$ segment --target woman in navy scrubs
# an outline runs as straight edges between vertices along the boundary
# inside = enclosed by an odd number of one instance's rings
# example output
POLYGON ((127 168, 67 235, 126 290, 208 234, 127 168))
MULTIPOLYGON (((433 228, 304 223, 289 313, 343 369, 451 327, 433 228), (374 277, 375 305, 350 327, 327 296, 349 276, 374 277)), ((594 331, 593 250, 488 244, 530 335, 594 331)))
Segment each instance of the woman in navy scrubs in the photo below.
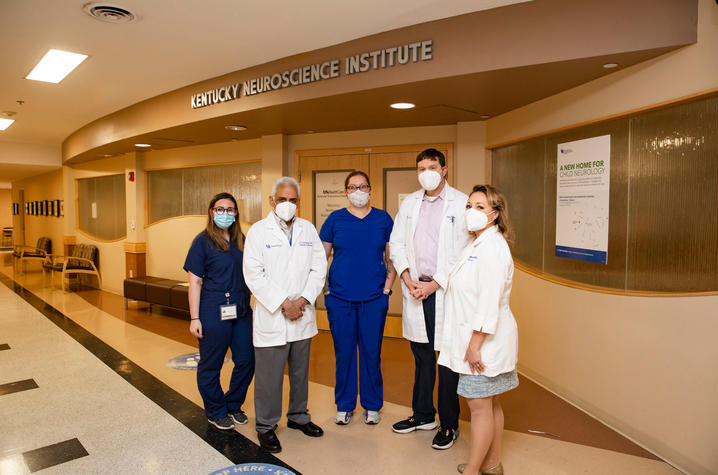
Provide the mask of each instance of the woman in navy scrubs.
POLYGON ((209 422, 221 430, 233 430, 235 424, 247 424, 247 418, 241 408, 254 372, 254 351, 252 341, 252 317, 249 303, 250 293, 245 283, 242 271, 244 236, 241 232, 236 201, 230 193, 220 193, 210 201, 206 229, 195 238, 189 250, 184 266, 189 276, 190 333, 198 338, 200 357, 197 370, 197 383, 209 422), (220 373, 228 348, 230 348, 234 365, 228 390, 225 394, 220 385, 220 373))
POLYGON ((336 424, 347 425, 356 406, 358 389, 357 378, 357 351, 359 360, 360 402, 365 411, 364 420, 366 424, 378 424, 379 412, 383 405, 383 383, 380 366, 382 338, 387 314, 389 297, 396 273, 389 260, 389 240, 393 225, 392 219, 385 211, 369 206, 370 188, 369 178, 364 172, 356 171, 349 174, 345 181, 345 191, 350 203, 348 207, 332 212, 323 225, 320 234, 328 257, 333 250, 334 256, 329 272, 329 290, 325 295, 325 303, 333 339, 336 359, 336 375, 335 400, 337 407, 336 424))

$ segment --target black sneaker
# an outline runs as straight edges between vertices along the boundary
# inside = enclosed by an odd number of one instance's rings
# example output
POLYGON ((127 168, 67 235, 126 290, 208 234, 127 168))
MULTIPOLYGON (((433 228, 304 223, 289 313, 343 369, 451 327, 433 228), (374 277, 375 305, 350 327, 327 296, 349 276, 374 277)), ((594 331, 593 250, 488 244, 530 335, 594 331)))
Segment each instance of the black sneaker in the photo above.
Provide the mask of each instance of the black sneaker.
POLYGON ((240 410, 238 412, 230 414, 230 416, 234 422, 235 423, 239 425, 242 425, 247 424, 248 420, 247 416, 244 412, 240 410))
POLYGON ((458 438, 459 432, 458 428, 454 429, 446 426, 441 426, 441 427, 433 439, 432 444, 433 448, 441 450, 450 448, 454 443, 454 441, 458 438))
POLYGON ((412 415, 412 417, 398 422, 392 425, 392 430, 397 433, 408 433, 412 432, 416 430, 431 430, 435 429, 437 425, 435 420, 425 421, 420 421, 416 419, 412 415))
POLYGON ((210 423, 219 429, 224 430, 234 430, 234 424, 232 420, 229 416, 225 416, 220 418, 214 419, 207 419, 210 423))

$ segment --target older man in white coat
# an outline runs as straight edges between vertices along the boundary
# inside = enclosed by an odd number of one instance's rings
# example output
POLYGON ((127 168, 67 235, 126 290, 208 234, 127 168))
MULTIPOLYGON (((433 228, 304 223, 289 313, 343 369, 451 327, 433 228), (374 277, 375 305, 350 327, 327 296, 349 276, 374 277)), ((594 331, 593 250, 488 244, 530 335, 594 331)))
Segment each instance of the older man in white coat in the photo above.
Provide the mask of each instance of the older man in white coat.
POLYGON ((309 357, 311 338, 318 333, 314 303, 324 285, 327 267, 324 249, 313 223, 295 216, 299 198, 299 185, 292 177, 283 177, 275 181, 270 202, 273 209, 268 216, 251 227, 246 237, 243 266, 244 278, 255 299, 253 322, 253 343, 255 347, 255 373, 254 394, 257 432, 261 447, 272 453, 281 452, 281 445, 275 433, 276 425, 281 418, 283 375, 285 364, 289 364, 290 398, 287 416, 289 428, 301 430, 307 436, 318 437, 323 435, 322 429, 313 423, 307 410, 309 357))
MULTIPOLYGON (((435 350, 440 350, 444 317, 443 300, 449 274, 457 257, 470 240, 464 224, 465 209, 468 197, 446 183, 447 169, 444 154, 433 148, 422 151, 417 157, 417 175, 422 188, 405 198, 396 217, 390 240, 390 253, 392 262, 402 282, 403 304, 403 337, 410 340, 415 362, 415 370, 412 403, 413 415, 391 426, 396 433, 408 433, 417 430, 432 430, 436 427, 433 394, 437 371, 435 350)), ((458 435, 459 402, 457 392, 458 374, 446 367, 439 366, 438 409, 441 426, 432 442, 434 449, 449 449, 458 435)))

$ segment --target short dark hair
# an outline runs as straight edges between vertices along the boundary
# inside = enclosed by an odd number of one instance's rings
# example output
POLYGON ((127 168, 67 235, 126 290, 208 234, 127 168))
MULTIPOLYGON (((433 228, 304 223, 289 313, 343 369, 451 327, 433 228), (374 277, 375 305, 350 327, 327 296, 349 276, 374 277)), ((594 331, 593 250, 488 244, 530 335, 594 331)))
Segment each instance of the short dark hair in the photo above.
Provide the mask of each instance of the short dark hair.
POLYGON ((426 159, 437 161, 440 163, 441 167, 446 167, 446 160, 444 154, 440 151, 434 148, 429 148, 419 153, 416 159, 417 164, 423 160, 426 159))
POLYGON ((345 190, 348 187, 350 179, 354 177, 355 176, 360 176, 364 177, 366 181, 370 188, 371 188, 371 186, 370 181, 368 176, 365 172, 357 170, 354 171, 350 173, 349 173, 345 180, 345 190))

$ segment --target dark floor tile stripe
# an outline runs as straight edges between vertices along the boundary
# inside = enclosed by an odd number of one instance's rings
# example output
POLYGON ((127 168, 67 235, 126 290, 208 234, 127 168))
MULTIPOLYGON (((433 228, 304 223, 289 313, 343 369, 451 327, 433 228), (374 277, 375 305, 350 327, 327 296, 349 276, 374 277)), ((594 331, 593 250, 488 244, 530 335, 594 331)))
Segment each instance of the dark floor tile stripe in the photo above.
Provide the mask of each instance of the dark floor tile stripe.
POLYGON ((8 277, 0 273, 0 281, 49 319, 147 397, 154 402, 214 448, 236 464, 258 462, 283 466, 301 475, 299 471, 262 449, 248 438, 238 432, 217 430, 208 423, 203 409, 174 390, 59 311, 8 277))
POLYGON ((9 350, 10 348, 9 344, 0 344, 0 351, 5 350, 9 350))
POLYGON ((28 380, 23 380, 4 384, 0 385, 0 396, 24 391, 37 388, 39 387, 33 379, 26 379, 28 380))
POLYGON ((23 453, 23 458, 31 473, 50 467, 64 463, 89 455, 85 448, 77 438, 76 438, 29 451, 23 453))

